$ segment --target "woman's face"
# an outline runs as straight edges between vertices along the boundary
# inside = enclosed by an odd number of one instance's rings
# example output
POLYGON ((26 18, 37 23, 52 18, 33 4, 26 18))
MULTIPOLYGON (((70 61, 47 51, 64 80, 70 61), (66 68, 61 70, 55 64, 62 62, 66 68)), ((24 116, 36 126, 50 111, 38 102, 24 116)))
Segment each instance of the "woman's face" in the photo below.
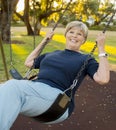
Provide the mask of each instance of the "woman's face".
POLYGON ((80 46, 85 42, 85 40, 84 33, 77 27, 72 27, 66 34, 66 49, 77 51, 79 51, 80 46))

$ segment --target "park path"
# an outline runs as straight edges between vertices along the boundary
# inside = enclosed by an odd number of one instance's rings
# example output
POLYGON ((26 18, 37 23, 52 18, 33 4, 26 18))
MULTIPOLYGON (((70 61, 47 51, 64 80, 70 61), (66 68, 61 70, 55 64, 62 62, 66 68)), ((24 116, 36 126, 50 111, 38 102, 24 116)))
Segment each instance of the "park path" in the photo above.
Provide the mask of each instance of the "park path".
MULTIPOLYGON (((24 32, 24 29, 26 32, 26 27, 12 27, 11 30, 13 33, 18 32, 24 32)), ((65 28, 61 28, 59 27, 55 29, 55 32, 58 33, 63 34, 65 30, 65 28)), ((107 36, 115 36, 116 38, 116 31, 108 31, 106 32, 107 36)), ((91 35, 91 34, 96 36, 99 32, 100 32, 102 31, 93 30, 89 30, 89 35, 91 35)), ((46 27, 44 27, 40 30, 43 31, 47 32, 52 28, 46 27)))

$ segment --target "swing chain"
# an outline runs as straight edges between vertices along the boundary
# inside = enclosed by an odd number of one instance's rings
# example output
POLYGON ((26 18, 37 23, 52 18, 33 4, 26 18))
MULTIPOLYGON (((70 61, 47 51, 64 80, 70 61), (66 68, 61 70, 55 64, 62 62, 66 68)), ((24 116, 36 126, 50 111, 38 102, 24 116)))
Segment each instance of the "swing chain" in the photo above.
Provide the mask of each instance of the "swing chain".
POLYGON ((89 60, 92 56, 97 46, 97 44, 95 44, 92 50, 88 56, 87 57, 85 61, 81 67, 80 70, 74 80, 72 85, 70 87, 71 90, 75 88, 76 87, 80 77, 82 74, 82 73, 85 69, 87 65, 89 60))
POLYGON ((57 26, 64 15, 64 14, 68 9, 72 1, 73 0, 70 0, 70 1, 64 10, 63 14, 61 15, 59 19, 55 25, 52 30, 54 31, 57 26))
MULTIPOLYGON (((90 54, 88 56, 86 60, 81 67, 79 73, 78 71, 77 75, 73 81, 72 85, 67 89, 66 88, 65 92, 69 90, 72 90, 76 87, 80 77, 82 74, 82 73, 86 67, 90 58, 92 57, 90 56, 92 55, 94 51, 92 50, 91 55, 90 54)), ((95 44, 94 49, 95 51, 96 46, 95 44)))

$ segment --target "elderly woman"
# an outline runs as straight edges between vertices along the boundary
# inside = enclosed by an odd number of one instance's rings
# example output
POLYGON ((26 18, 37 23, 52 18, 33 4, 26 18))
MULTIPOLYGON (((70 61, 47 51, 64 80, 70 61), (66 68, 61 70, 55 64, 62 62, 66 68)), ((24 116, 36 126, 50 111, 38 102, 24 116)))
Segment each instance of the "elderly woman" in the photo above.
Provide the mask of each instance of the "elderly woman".
MULTIPOLYGON (((1 85, 0 90, 0 129, 3 130, 9 130, 12 125, 16 119, 19 113, 31 117, 40 115, 48 110, 51 105, 52 105, 59 93, 62 93, 71 86, 75 77, 79 71, 84 62, 88 56, 87 54, 84 54, 80 52, 80 48, 82 44, 83 45, 87 38, 88 33, 88 29, 86 25, 84 23, 77 21, 71 21, 66 27, 65 33, 66 43, 66 48, 63 50, 57 50, 53 52, 49 53, 43 54, 39 56, 38 55, 40 48, 44 41, 45 42, 47 38, 51 39, 54 34, 54 32, 53 31, 49 32, 39 45, 35 48, 27 58, 24 64, 28 67, 32 67, 32 65, 35 69, 39 69, 39 72, 36 80, 18 80, 12 79, 1 85)), ((88 63, 82 73, 80 77, 79 81, 77 85, 72 91, 72 98, 70 103, 68 107, 64 113, 57 119, 53 121, 47 123, 57 123, 62 121, 68 118, 71 114, 74 109, 74 95, 76 91, 80 85, 85 76, 88 75, 97 83, 101 84, 105 84, 108 83, 109 79, 110 79, 109 68, 107 57, 107 55, 105 51, 105 34, 101 33, 100 33, 96 39, 98 50, 99 64, 93 57, 89 58, 89 59, 88 63)), ((69 92, 66 92, 67 96, 70 96, 69 92)))

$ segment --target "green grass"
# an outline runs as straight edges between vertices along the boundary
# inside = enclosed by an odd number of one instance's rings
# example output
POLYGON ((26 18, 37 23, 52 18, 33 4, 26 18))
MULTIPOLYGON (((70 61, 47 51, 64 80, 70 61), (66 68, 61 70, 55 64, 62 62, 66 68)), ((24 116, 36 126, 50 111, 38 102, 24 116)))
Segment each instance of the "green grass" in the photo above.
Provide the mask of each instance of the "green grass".
MULTIPOLYGON (((24 76, 27 69, 24 65, 24 62, 26 58, 29 54, 34 48, 34 41, 33 37, 29 36, 26 36, 26 32, 25 31, 19 32, 21 31, 15 31, 17 32, 13 33, 12 40, 13 41, 12 48, 12 56, 13 64, 18 71, 24 76)), ((53 39, 45 48, 42 53, 49 52, 59 49, 64 49, 65 47, 64 39, 63 35, 63 31, 59 32, 57 32, 57 36, 56 34, 53 39)), ((109 60, 110 64, 116 64, 116 37, 115 33, 109 33, 109 34, 106 41, 107 45, 107 50, 110 55, 110 56, 109 60)), ((88 38, 87 45, 86 43, 82 49, 83 52, 88 53, 90 52, 94 45, 96 36, 98 32, 96 31, 95 31, 91 33, 88 38)), ((10 55, 10 45, 8 44, 3 44, 5 56, 6 58, 6 63, 9 71, 11 67, 10 55)), ((1 71, 0 77, 0 81, 5 80, 5 75, 3 62, 4 61, 0 60, 0 73, 1 71)), ((43 38, 44 34, 43 32, 42 35, 43 36, 36 36, 35 40, 36 46, 38 45, 43 38)), ((97 50, 94 55, 95 57, 96 59, 97 57, 97 50)), ((0 59, 2 59, 1 54, 0 52, 0 59)), ((9 76, 11 77, 10 74, 9 76)))

